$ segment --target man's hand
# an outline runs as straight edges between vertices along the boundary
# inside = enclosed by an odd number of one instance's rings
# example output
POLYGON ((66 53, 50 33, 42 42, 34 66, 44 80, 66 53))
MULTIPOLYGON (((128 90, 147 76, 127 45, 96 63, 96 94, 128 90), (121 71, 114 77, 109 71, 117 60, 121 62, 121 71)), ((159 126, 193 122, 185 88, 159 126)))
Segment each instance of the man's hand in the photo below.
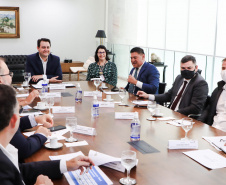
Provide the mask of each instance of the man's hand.
POLYGON ((37 178, 35 185, 53 185, 52 181, 46 176, 42 175, 39 175, 37 178))
POLYGON ((62 80, 57 80, 58 76, 54 77, 53 76, 50 80, 49 78, 49 82, 54 83, 62 83, 62 80))
POLYGON ((39 126, 35 133, 35 134, 38 133, 44 134, 46 137, 50 136, 51 134, 50 130, 42 126, 39 126))
POLYGON ((37 97, 39 97, 39 93, 38 90, 33 90, 25 100, 27 104, 27 105, 33 102, 33 100, 37 97))
POLYGON ((85 167, 89 167, 91 165, 95 166, 93 165, 95 165, 92 160, 89 157, 85 156, 80 156, 82 155, 79 156, 74 158, 68 161, 66 161, 67 170, 69 171, 73 171, 79 169, 81 170, 81 173, 79 174, 82 174, 84 170, 83 167, 83 166, 85 167))
POLYGON ((142 91, 138 91, 137 94, 139 97, 148 98, 149 98, 149 95, 146 93, 142 91))
POLYGON ((130 74, 127 81, 132 84, 136 85, 137 84, 137 80, 131 75, 130 74))
POLYGON ((43 75, 34 75, 31 77, 32 81, 37 82, 39 79, 43 78, 43 75))
POLYGON ((46 114, 44 115, 36 116, 35 119, 36 122, 42 124, 43 124, 44 127, 48 128, 52 127, 54 123, 53 120, 50 115, 46 114))

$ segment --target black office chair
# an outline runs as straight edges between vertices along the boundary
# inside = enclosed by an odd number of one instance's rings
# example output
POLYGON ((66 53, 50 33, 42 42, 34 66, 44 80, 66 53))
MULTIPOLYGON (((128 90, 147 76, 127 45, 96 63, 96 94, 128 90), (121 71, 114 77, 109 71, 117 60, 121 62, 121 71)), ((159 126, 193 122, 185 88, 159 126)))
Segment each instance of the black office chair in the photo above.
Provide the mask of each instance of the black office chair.
POLYGON ((161 83, 160 81, 159 85, 158 94, 162 94, 166 91, 165 90, 167 84, 163 82, 161 83))

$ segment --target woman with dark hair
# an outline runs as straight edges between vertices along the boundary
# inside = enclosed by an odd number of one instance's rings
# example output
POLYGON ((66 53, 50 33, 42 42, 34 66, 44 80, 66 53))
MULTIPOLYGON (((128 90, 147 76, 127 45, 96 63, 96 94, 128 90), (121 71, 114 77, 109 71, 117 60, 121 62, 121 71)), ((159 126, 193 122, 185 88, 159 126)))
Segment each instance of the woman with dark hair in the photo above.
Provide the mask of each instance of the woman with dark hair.
POLYGON ((108 53, 106 47, 102 45, 99 45, 96 50, 95 55, 95 60, 96 62, 89 65, 87 79, 85 80, 89 81, 93 78, 100 78, 107 83, 111 85, 116 86, 117 82, 117 69, 116 65, 112 62, 108 61, 111 59, 108 57, 108 53))

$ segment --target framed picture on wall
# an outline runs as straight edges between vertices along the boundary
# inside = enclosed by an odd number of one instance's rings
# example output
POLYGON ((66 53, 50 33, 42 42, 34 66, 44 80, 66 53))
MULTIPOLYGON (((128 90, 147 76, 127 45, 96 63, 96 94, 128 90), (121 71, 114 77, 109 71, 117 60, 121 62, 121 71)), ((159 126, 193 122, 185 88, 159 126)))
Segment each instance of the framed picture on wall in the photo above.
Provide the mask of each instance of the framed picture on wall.
POLYGON ((19 16, 19 7, 0 7, 0 38, 20 38, 20 33, 19 16))

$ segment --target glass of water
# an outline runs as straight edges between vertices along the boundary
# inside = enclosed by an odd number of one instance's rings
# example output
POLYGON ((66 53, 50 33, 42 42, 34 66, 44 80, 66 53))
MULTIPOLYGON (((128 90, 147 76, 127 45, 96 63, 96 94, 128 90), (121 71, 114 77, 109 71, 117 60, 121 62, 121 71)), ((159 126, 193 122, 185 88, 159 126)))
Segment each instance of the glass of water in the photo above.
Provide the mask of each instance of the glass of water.
POLYGON ((156 101, 148 101, 147 108, 151 114, 150 118, 147 119, 150 120, 154 120, 156 119, 152 117, 156 108, 157 104, 156 105, 156 101))
POLYGON ((73 137, 73 131, 76 129, 77 125, 77 118, 75 117, 67 117, 66 120, 66 127, 70 132, 70 138, 68 138, 64 139, 68 142, 74 142, 78 140, 73 137))
POLYGON ((98 91, 98 86, 100 85, 101 81, 101 79, 99 78, 94 78, 93 81, 94 79, 94 84, 96 87, 96 91, 98 91))
POLYGON ((122 152, 121 159, 121 164, 126 168, 127 172, 127 176, 126 178, 122 178, 118 181, 122 184, 130 185, 132 184, 136 184, 136 180, 132 178, 130 178, 130 171, 136 164, 136 153, 134 151, 128 150, 126 150, 122 152))
POLYGON ((188 131, 192 129, 193 125, 193 120, 190 118, 183 118, 182 121, 181 125, 183 129, 185 132, 185 137, 180 140, 188 140, 187 133, 190 132, 188 131))
POLYGON ((26 84, 24 85, 28 86, 29 84, 29 82, 31 78, 31 73, 29 72, 24 72, 24 77, 26 84))
POLYGON ((47 101, 47 103, 49 110, 49 114, 52 118, 53 116, 53 114, 51 114, 50 109, 54 104, 54 97, 48 97, 46 101, 47 101))
POLYGON ((124 89, 119 89, 119 95, 121 99, 121 103, 118 105, 125 105, 125 103, 123 103, 123 100, 126 95, 126 90, 124 89))

